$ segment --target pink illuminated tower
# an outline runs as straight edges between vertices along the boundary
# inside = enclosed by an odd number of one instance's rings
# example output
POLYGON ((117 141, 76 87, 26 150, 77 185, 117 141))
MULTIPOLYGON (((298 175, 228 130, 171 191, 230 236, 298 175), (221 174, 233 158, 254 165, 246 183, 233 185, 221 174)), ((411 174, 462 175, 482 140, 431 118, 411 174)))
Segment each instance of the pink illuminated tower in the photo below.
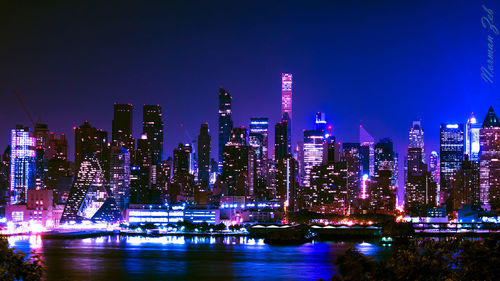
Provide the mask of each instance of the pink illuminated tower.
POLYGON ((286 154, 291 156, 291 148, 292 144, 291 139, 291 130, 292 108, 292 74, 286 73, 282 73, 282 117, 281 121, 282 123, 286 122, 287 126, 287 135, 286 137, 287 141, 286 154))
POLYGON ((285 112, 288 116, 288 118, 291 122, 292 116, 292 74, 286 73, 282 73, 282 117, 284 120, 285 116, 285 112))

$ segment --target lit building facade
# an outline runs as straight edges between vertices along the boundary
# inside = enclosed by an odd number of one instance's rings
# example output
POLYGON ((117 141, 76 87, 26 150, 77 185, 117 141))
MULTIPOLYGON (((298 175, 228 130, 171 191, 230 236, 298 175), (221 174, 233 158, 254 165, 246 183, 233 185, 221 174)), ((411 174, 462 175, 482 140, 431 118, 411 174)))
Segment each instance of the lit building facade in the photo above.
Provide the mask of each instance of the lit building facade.
POLYGON ((498 175, 498 172, 494 169, 498 169, 497 165, 492 165, 492 160, 500 160, 500 123, 492 107, 490 107, 480 130, 480 150, 479 154, 480 172, 480 199, 482 207, 490 211, 491 207, 490 200, 491 200, 490 191, 495 185, 495 181, 491 181, 492 179, 491 175, 498 175))
POLYGON ((362 170, 365 175, 367 171, 370 177, 373 177, 375 173, 375 151, 374 147, 375 143, 374 139, 360 124, 360 132, 361 160, 362 170))
POLYGON ((36 160, 36 151, 35 147, 36 143, 36 139, 28 127, 24 128, 20 125, 16 125, 16 129, 11 130, 11 138, 10 145, 11 149, 10 160, 10 204, 26 203, 27 190, 35 188, 36 160))
POLYGON ((307 188, 310 187, 310 175, 313 167, 322 165, 323 159, 323 145, 324 137, 323 132, 315 130, 304 130, 304 171, 303 186, 307 188))
POLYGON ((255 153, 256 161, 256 174, 257 178, 263 180, 267 179, 268 147, 268 132, 269 122, 268 118, 250 118, 249 139, 249 144, 253 149, 255 153))
POLYGON ((463 124, 441 124, 440 129, 440 195, 439 202, 442 203, 449 197, 451 188, 450 181, 456 171, 460 169, 464 156, 464 128, 463 124))
POLYGON ((425 151, 424 146, 424 131, 421 125, 421 121, 413 121, 412 127, 410 127, 409 132, 409 144, 408 148, 419 148, 421 149, 422 157, 421 156, 422 162, 426 163, 425 151))
POLYGON ((110 188, 119 209, 124 210, 128 208, 130 193, 130 173, 131 169, 130 162, 130 154, 125 148, 121 147, 111 147, 110 166, 110 188))
POLYGON ((61 223, 79 223, 84 221, 101 222, 117 222, 121 220, 120 212, 115 200, 110 190, 107 186, 103 171, 97 158, 95 157, 86 157, 82 162, 75 178, 61 218, 61 223))
POLYGON ((291 154, 292 140, 291 141, 292 115, 292 74, 288 73, 282 73, 282 80, 281 78, 282 86, 282 99, 281 122, 287 122, 286 130, 287 128, 286 139, 287 137, 286 146, 287 144, 286 151, 286 155, 291 154))
POLYGON ((468 119, 466 124, 465 141, 465 154, 469 155, 469 160, 479 162, 480 142, 480 130, 483 124, 478 123, 473 113, 468 119))

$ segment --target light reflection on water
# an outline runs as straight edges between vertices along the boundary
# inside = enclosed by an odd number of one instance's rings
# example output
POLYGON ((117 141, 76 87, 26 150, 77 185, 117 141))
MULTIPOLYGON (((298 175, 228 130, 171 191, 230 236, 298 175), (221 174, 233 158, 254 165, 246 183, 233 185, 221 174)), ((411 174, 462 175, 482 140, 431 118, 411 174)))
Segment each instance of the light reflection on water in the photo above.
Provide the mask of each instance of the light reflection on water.
POLYGON ((9 244, 24 252, 36 251, 42 257, 47 267, 45 280, 171 280, 199 279, 204 280, 266 280, 270 279, 283 280, 307 280, 328 279, 336 270, 334 262, 347 248, 354 247, 364 254, 373 255, 379 259, 388 250, 375 244, 347 242, 314 242, 296 246, 274 246, 265 244, 263 239, 233 236, 166 236, 152 237, 112 235, 85 239, 44 239, 34 236, 15 236, 9 238, 9 244))

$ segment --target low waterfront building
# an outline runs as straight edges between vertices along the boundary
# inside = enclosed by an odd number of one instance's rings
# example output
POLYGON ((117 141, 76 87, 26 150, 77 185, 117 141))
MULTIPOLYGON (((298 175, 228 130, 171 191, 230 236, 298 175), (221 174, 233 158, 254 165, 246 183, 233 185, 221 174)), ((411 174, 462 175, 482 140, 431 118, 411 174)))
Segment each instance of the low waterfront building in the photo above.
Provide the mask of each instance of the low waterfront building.
POLYGON ((183 222, 200 223, 205 222, 211 224, 219 224, 220 220, 219 209, 187 209, 183 206, 160 206, 156 205, 148 208, 136 208, 132 209, 130 208, 126 210, 126 221, 130 224, 143 224, 147 223, 160 224, 174 224, 178 222, 183 222))
POLYGON ((55 204, 54 199, 54 190, 27 190, 27 200, 26 204, 6 205, 6 220, 15 224, 23 225, 23 224, 29 227, 36 224, 45 228, 54 228, 58 227, 64 209, 64 205, 55 204))

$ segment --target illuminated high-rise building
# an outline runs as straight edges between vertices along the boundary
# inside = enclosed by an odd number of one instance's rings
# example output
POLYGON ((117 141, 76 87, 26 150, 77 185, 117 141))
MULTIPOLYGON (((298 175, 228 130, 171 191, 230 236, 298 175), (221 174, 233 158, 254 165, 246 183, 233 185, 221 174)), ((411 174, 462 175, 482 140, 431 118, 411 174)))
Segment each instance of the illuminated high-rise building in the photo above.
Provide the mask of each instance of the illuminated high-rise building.
POLYGON ((222 180, 225 182, 229 196, 246 196, 250 194, 249 185, 249 150, 249 146, 241 144, 237 142, 229 142, 224 146, 223 155, 223 165, 222 180))
POLYGON ((470 161, 474 161, 479 162, 480 140, 480 130, 483 124, 478 123, 473 113, 468 119, 466 124, 465 139, 465 154, 469 155, 470 161))
POLYGON ((113 146, 110 153, 110 189, 115 199, 117 205, 120 210, 124 210, 128 208, 130 192, 130 154, 125 148, 121 147, 113 146))
POLYGON ((198 181, 207 185, 210 183, 210 160, 211 138, 209 131, 208 124, 201 124, 200 129, 200 133, 198 137, 198 181))
POLYGON ((163 155, 163 149, 164 137, 163 133, 164 129, 164 125, 162 119, 162 109, 160 105, 143 105, 143 134, 146 134, 151 146, 152 160, 152 164, 158 164, 162 161, 163 155))
POLYGON ((421 125, 421 121, 413 121, 413 123, 409 130, 409 143, 408 148, 420 148, 421 150, 422 156, 421 158, 423 163, 426 163, 425 151, 424 148, 424 131, 421 125))
POLYGON ((348 191, 347 198, 348 206, 347 213, 350 214, 354 209, 353 207, 356 201, 359 196, 360 186, 360 181, 362 177, 360 166, 360 143, 342 143, 342 157, 346 163, 347 171, 347 187, 348 191))
POLYGON ((282 73, 282 100, 281 113, 282 119, 285 114, 286 114, 290 120, 291 122, 292 116, 292 74, 286 73, 282 73))
POLYGON ((483 208, 490 210, 492 205, 490 201, 496 198, 491 198, 491 195, 495 194, 495 192, 490 192, 493 187, 493 189, 498 188, 490 175, 498 175, 499 171, 495 171, 499 167, 496 165, 492 165, 492 160, 500 160, 500 122, 495 113, 492 107, 490 107, 480 130, 480 146, 481 148, 479 153, 480 169, 480 201, 483 208))
POLYGON ((77 174, 74 179, 60 222, 61 224, 66 223, 76 223, 84 221, 103 222, 118 222, 121 218, 120 212, 112 193, 107 184, 104 173, 97 158, 93 156, 88 157, 86 156, 81 163, 77 174))
POLYGON ((439 202, 443 204, 449 196, 451 187, 450 182, 451 177, 453 177, 455 171, 460 169, 464 156, 464 135, 463 124, 441 124, 440 129, 440 195, 439 202))
POLYGON ((311 170, 316 166, 322 165, 323 159, 323 143, 324 137, 323 132, 315 130, 304 130, 304 171, 303 186, 310 187, 310 178, 311 170))
POLYGON ((114 104, 114 113, 112 123, 112 145, 117 146, 122 146, 130 152, 131 158, 131 162, 135 163, 134 157, 135 153, 135 141, 133 137, 133 132, 132 128, 133 120, 133 106, 130 104, 114 104))
POLYGON ((471 206, 476 210, 480 205, 480 173, 479 164, 475 161, 468 160, 468 154, 464 154, 464 159, 459 170, 455 171, 454 176, 450 179, 451 189, 451 206, 447 206, 449 210, 458 210, 467 205, 471 206))
POLYGON ((36 139, 28 127, 24 128, 20 125, 16 125, 16 129, 11 130, 11 140, 10 145, 11 149, 10 160, 10 204, 26 203, 26 199, 27 189, 35 189, 36 159, 36 151, 35 147, 36 143, 36 139))
POLYGON ((391 184, 396 187, 398 186, 398 154, 394 150, 394 146, 392 140, 388 138, 384 138, 379 141, 374 147, 374 151, 375 171, 374 170, 375 177, 378 177, 380 171, 382 170, 391 171, 391 184))
POLYGON ((249 139, 249 144, 255 152, 256 162, 256 175, 258 179, 267 179, 268 147, 268 130, 269 122, 268 118, 250 118, 249 139))
POLYGON ((219 112, 218 110, 219 117, 218 121, 219 125, 218 150, 218 156, 219 172, 222 172, 223 156, 223 151, 224 147, 229 140, 231 131, 233 127, 233 123, 231 115, 232 114, 231 107, 231 96, 225 89, 221 88, 219 90, 219 112))
POLYGON ((364 175, 368 170, 369 177, 373 177, 375 173, 375 159, 374 148, 375 142, 373 137, 360 125, 360 135, 361 157, 361 161, 363 173, 364 175), (368 164, 368 167, 365 165, 368 164))
POLYGON ((102 168, 106 176, 109 172, 109 152, 108 137, 107 132, 96 128, 91 126, 86 120, 84 123, 78 127, 74 127, 75 139, 75 168, 77 172, 79 170, 79 166, 85 157, 96 156, 99 161, 102 168))
POLYGON ((291 141, 292 123, 292 74, 286 73, 282 73, 282 80, 281 78, 282 86, 282 99, 281 122, 285 122, 287 123, 286 130, 287 128, 286 139, 287 139, 286 144, 287 145, 286 154, 287 155, 291 154, 292 140, 291 141))
POLYGON ((436 151, 432 151, 430 155, 429 162, 429 170, 431 174, 433 181, 439 184, 440 182, 440 170, 439 159, 439 155, 436 151))

